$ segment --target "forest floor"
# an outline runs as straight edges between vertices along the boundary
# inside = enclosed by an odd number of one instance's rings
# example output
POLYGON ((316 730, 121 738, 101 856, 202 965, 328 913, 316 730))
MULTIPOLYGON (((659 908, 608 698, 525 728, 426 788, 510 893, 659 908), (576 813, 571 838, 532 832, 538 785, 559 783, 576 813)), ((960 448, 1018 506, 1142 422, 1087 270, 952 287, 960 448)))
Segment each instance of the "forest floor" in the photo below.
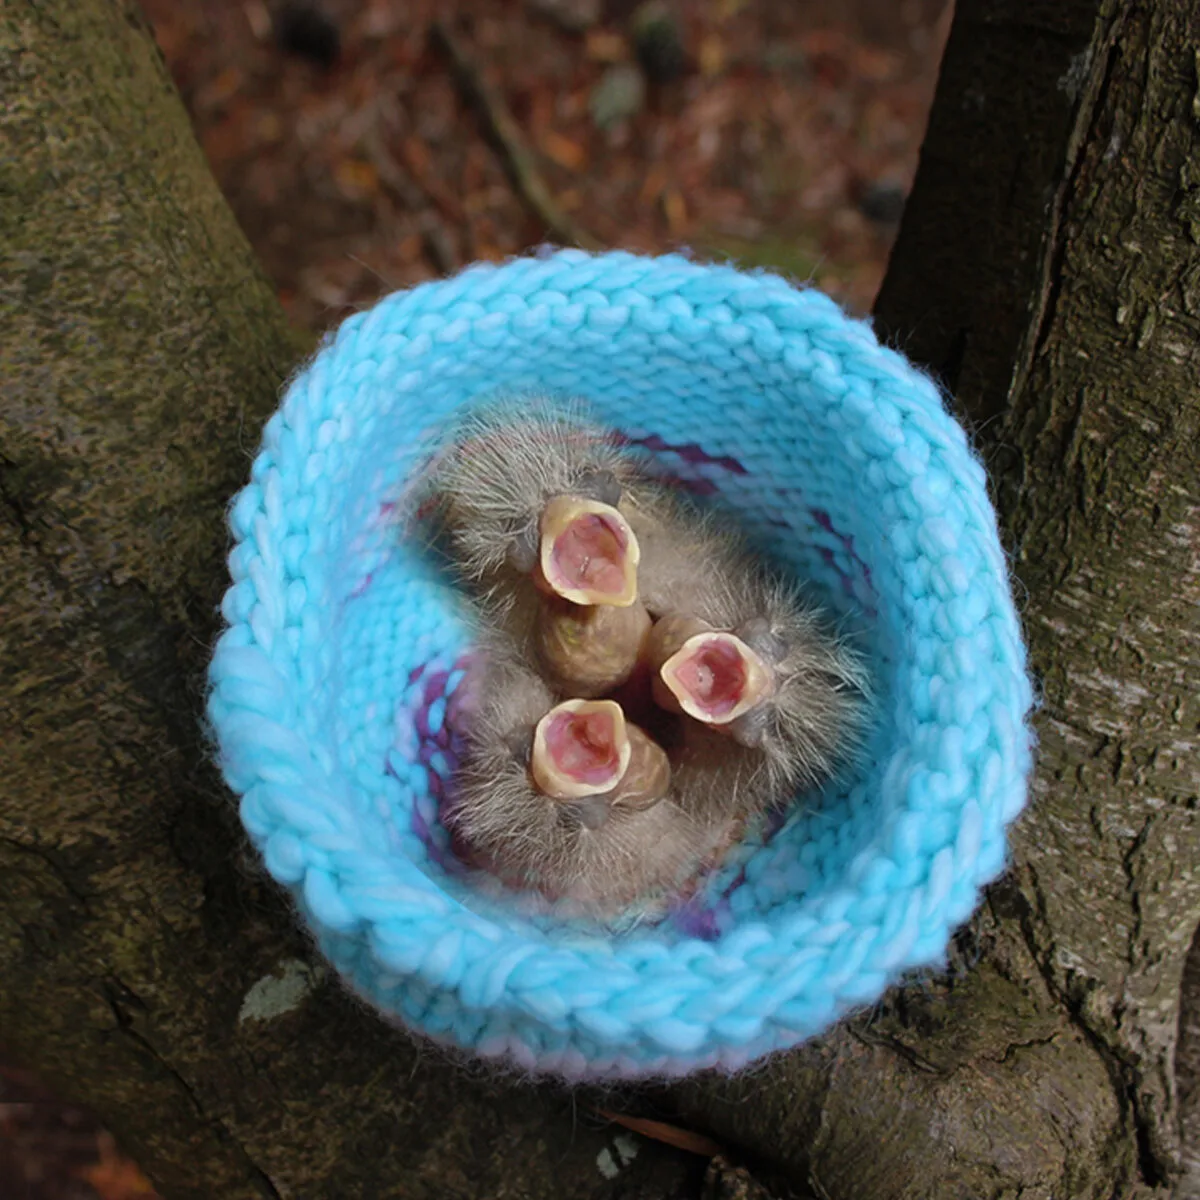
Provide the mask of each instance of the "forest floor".
POLYGON ((216 176, 294 320, 309 328, 323 328, 387 291, 446 273, 471 260, 503 258, 541 242, 579 240, 645 251, 687 246, 696 253, 777 267, 794 278, 815 281, 852 309, 866 311, 877 290, 917 156, 949 16, 946 0, 679 0, 659 6, 666 20, 628 0, 324 0, 328 23, 302 9, 274 22, 267 0, 143 0, 216 176), (520 145, 499 152, 489 129, 506 115, 520 145), (453 47, 430 34, 435 22, 449 32, 453 47), (471 95, 481 78, 491 104, 471 95))
MULTIPOLYGON (((294 323, 317 332, 396 288, 445 274, 475 259, 501 259, 546 241, 659 252, 682 247, 701 257, 775 268, 795 280, 815 282, 854 312, 870 311, 916 166, 953 0, 456 0, 325 0, 320 6, 264 0, 141 0, 218 181, 294 323)), ((153 1189, 87 1112, 58 1103, 31 1074, 0 1061, 0 1196, 12 1200, 155 1200, 153 1189)))

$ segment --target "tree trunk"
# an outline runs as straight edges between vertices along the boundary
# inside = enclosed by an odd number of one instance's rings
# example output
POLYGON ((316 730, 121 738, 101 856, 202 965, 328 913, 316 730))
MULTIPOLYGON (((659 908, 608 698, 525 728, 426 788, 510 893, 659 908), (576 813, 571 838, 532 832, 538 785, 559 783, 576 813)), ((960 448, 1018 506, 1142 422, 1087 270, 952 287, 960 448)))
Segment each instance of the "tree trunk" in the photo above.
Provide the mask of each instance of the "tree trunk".
POLYGON ((990 469, 1044 700, 1033 805, 1015 830, 1012 869, 957 944, 958 969, 901 993, 749 1079, 685 1088, 684 1104, 830 1197, 1103 1196, 1198 1194, 1186 1168, 1196 1101, 1192 1072, 1200 1026, 1180 986, 1200 969, 1188 956, 1200 914, 1200 701, 1197 448, 1200 444, 1200 12, 1195 4, 960 0, 913 193, 877 308, 878 323, 894 342, 945 380, 990 469))
POLYGON ((5 148, 0 230, 0 355, 4 395, 0 498, 0 746, 0 1042, 107 1121, 169 1199, 481 1197, 668 1197, 697 1191, 697 1159, 644 1144, 637 1155, 559 1091, 476 1081, 366 1013, 324 974, 276 890, 246 859, 233 805, 210 764, 199 731, 203 677, 225 573, 224 507, 238 486, 298 345, 211 178, 140 14, 115 0, 0 0, 0 142, 5 148))
MULTIPOLYGON (((0 223, 0 365, 5 399, 0 484, 3 787, 0 804, 0 1040, 106 1118, 169 1197, 293 1197, 682 1196, 696 1189, 686 1161, 645 1144, 635 1161, 602 1130, 577 1121, 563 1092, 472 1080, 359 1009, 324 973, 276 892, 245 859, 232 808, 197 736, 202 678, 224 576, 222 507, 237 487, 297 346, 212 183, 140 18, 116 0, 0 0, 0 135, 8 148, 0 223)), ((1200 1022, 1179 992, 1200 970, 1187 956, 1200 914, 1196 805, 1199 794, 1195 551, 1200 198, 1200 14, 1169 0, 1119 8, 1100 0, 960 0, 922 164, 878 312, 901 347, 946 378, 993 472, 1045 698, 1035 804, 1016 832, 1013 869, 958 941, 955 973, 922 981, 816 1042, 733 1081, 705 1079, 672 1090, 672 1101, 827 1198, 1150 1195, 1185 1175, 1200 1022)))

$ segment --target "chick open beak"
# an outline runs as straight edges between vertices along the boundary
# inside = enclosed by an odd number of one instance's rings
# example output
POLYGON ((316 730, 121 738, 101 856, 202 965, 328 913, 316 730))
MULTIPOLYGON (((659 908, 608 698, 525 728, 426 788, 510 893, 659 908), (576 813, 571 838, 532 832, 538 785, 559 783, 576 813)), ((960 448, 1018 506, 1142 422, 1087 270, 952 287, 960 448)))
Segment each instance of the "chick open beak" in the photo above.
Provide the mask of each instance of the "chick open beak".
POLYGON ((658 679, 682 712, 713 727, 729 725, 771 696, 774 686, 774 675, 767 663, 741 639, 730 633, 707 631, 691 635, 659 668, 658 679))
POLYGON ((623 713, 618 703, 607 700, 568 700, 557 705, 542 717, 535 728, 529 768, 534 784, 544 794, 556 800, 572 800, 609 792, 621 782, 629 767, 632 749, 623 713))
POLYGON ((640 558, 640 548, 635 535, 622 514, 612 505, 575 496, 560 496, 549 501, 543 510, 540 523, 539 567, 541 580, 550 591, 575 604, 627 607, 637 599, 637 568, 640 558))

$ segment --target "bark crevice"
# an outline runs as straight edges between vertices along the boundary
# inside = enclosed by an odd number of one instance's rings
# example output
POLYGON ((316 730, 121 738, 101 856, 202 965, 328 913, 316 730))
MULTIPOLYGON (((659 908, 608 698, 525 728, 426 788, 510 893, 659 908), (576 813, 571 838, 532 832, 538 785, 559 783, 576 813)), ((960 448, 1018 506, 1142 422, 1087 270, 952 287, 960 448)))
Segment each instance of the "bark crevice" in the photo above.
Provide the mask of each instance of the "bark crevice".
POLYGON ((1081 54, 1087 58, 1086 68, 1076 73, 1076 59, 1058 85, 1066 90, 1077 89, 1078 106, 1066 144, 1061 179, 1054 187, 1048 210, 1043 249, 1039 255, 1040 273, 1033 291, 1034 301, 1029 320, 1029 333, 1018 347, 1009 395, 1020 395, 1026 386, 1033 364, 1044 351, 1053 330, 1058 296, 1063 284, 1067 245, 1063 220, 1078 192, 1085 149, 1102 133, 1097 124, 1113 82, 1113 74, 1117 61, 1117 45, 1124 22, 1124 12, 1118 5, 1109 5, 1109 13, 1101 13, 1097 20, 1098 34, 1081 54), (1100 57, 1104 64, 1101 70, 1092 70, 1092 59, 1100 57))

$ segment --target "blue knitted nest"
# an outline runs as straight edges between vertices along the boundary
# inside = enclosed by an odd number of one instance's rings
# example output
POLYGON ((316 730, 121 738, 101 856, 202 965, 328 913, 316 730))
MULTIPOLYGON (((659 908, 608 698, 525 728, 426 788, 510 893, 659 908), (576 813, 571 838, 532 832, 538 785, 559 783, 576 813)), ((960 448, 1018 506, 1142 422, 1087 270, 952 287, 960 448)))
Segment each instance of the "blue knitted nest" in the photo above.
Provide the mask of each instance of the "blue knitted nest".
POLYGON ((982 469, 932 383, 824 296, 771 275, 665 257, 566 251, 489 266, 393 295, 345 322, 289 388, 230 515, 234 536, 223 633, 212 660, 209 712, 227 782, 241 798, 241 816, 270 873, 290 890, 322 950, 353 988, 389 1016, 442 1043, 524 1068, 581 1080, 679 1074, 707 1066, 734 1067, 818 1033, 851 1007, 875 1000, 906 968, 941 962, 951 935, 1006 863, 1005 829, 1023 807, 1031 755, 1026 658, 982 469), (515 905, 455 867, 437 808, 454 761, 454 691, 468 647, 462 598, 436 570, 406 521, 413 480, 461 408, 505 390, 583 396, 597 416, 649 450, 669 472, 736 509, 747 535, 861 629, 881 703, 870 752, 855 774, 796 806, 781 827, 753 835, 700 892, 664 919, 607 935, 515 905))

